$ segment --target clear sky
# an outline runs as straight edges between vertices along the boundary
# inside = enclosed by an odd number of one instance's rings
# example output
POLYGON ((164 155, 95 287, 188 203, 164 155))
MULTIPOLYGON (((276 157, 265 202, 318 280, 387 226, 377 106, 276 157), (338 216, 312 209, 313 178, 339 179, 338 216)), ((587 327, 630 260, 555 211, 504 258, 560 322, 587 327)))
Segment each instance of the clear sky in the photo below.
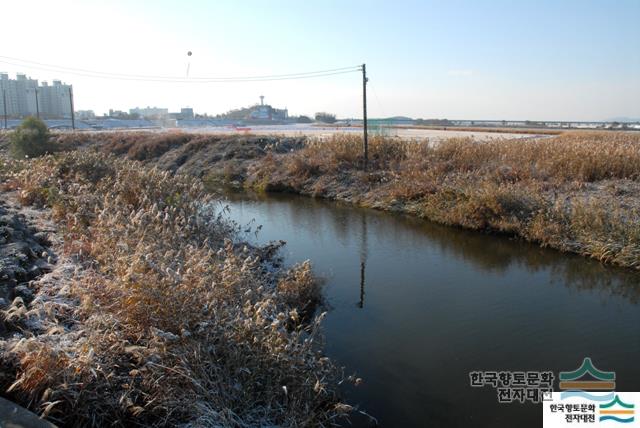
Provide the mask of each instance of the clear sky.
MULTIPOLYGON (((117 73, 186 77, 190 59, 189 77, 248 76, 314 71, 366 63, 370 79, 369 108, 371 117, 404 115, 412 117, 462 119, 600 120, 623 116, 640 118, 640 0, 430 1, 183 1, 57 0, 26 1, 10 0, 0 6, 0 55, 68 67, 117 73)), ((259 102, 259 94, 276 107, 288 107, 291 114, 312 114, 317 111, 335 112, 341 117, 361 117, 361 76, 357 73, 314 79, 270 82, 198 84, 118 81, 83 77, 0 62, 0 71, 23 72, 40 80, 50 81, 57 78, 74 85, 76 108, 101 111, 151 105, 170 108, 171 112, 186 106, 212 114, 259 102)))

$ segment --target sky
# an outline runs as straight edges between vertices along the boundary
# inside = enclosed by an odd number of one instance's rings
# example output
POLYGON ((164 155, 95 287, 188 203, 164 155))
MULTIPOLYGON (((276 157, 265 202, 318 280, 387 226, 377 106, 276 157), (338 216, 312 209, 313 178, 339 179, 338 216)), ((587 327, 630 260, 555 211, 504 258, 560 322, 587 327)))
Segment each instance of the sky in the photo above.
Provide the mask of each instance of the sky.
POLYGON ((273 107, 288 108, 291 115, 329 111, 341 117, 362 117, 362 76, 359 72, 309 79, 241 83, 149 82, 93 78, 21 63, 17 59, 77 69, 144 76, 175 76, 181 78, 251 76, 297 73, 367 64, 368 80, 368 108, 370 117, 408 116, 416 118, 519 120, 572 120, 595 121, 621 117, 640 118, 640 0, 404 1, 194 1, 17 0, 4 2, 0 10, 0 72, 22 72, 41 81, 62 80, 73 85, 76 110, 91 109, 97 112, 148 106, 168 107, 172 112, 188 106, 200 113, 216 114, 258 102, 261 94, 273 107))

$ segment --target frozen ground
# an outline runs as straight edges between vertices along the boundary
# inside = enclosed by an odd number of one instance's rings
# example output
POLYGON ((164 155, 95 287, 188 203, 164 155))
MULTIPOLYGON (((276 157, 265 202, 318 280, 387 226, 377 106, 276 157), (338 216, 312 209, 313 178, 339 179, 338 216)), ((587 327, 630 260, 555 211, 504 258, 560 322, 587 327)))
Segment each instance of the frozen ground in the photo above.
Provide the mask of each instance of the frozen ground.
MULTIPOLYGON (((179 128, 186 131, 197 133, 218 133, 222 134, 235 133, 240 134, 244 133, 291 136, 300 136, 304 135, 321 137, 325 137, 340 133, 351 134, 362 134, 362 127, 342 127, 318 126, 303 124, 295 125, 265 125, 247 126, 236 128, 228 126, 191 128, 179 128)), ((438 140, 455 137, 472 137, 477 140, 485 140, 499 138, 530 138, 536 136, 531 134, 500 133, 492 132, 475 132, 451 130, 441 130, 398 128, 385 128, 381 130, 374 127, 369 130, 370 135, 380 134, 390 136, 412 139, 423 139, 438 140)))
MULTIPOLYGON (((269 125, 249 125, 235 126, 229 125, 161 127, 150 122, 114 120, 101 122, 101 128, 93 128, 80 121, 75 122, 78 131, 107 132, 138 131, 164 132, 181 131, 192 133, 215 134, 251 134, 293 136, 313 136, 322 138, 341 133, 348 134, 362 134, 362 127, 349 127, 321 126, 309 124, 269 125)), ((394 128, 370 126, 368 135, 380 135, 410 139, 428 139, 434 141, 455 137, 471 137, 476 140, 487 140, 499 138, 530 138, 540 136, 532 134, 472 131, 456 130, 440 130, 400 127, 394 128)), ((66 132, 71 131, 68 121, 47 121, 48 125, 59 132, 66 132)), ((10 122, 10 127, 15 127, 19 125, 19 121, 10 122)))

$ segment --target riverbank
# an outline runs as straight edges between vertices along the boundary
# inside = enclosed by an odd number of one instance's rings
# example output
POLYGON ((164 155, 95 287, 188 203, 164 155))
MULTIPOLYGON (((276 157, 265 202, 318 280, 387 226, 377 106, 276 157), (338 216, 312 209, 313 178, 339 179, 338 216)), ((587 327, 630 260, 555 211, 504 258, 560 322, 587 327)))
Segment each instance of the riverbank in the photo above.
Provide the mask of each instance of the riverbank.
MULTIPOLYGON (((539 405, 528 404, 507 406, 498 402, 495 391, 470 388, 467 373, 481 367, 534 370, 542 367, 557 374, 596 351, 601 365, 615 368, 620 380, 620 389, 633 390, 640 384, 640 369, 634 364, 640 355, 640 276, 637 271, 604 265, 592 259, 538 247, 519 240, 440 225, 411 216, 355 207, 350 204, 283 193, 256 193, 239 192, 228 195, 229 215, 241 224, 252 222, 263 226, 255 241, 264 243, 275 238, 286 240, 285 260, 291 264, 308 258, 314 261, 314 271, 326 278, 323 294, 332 307, 322 325, 328 354, 343 365, 356 368, 364 383, 358 388, 344 390, 349 401, 372 413, 382 426, 490 427, 511 428, 517 419, 521 428, 538 427, 543 423, 539 405)), ((352 417, 353 427, 371 427, 365 422, 352 417)))
POLYGON ((179 133, 61 134, 56 137, 56 143, 65 148, 88 148, 131 158, 171 171, 199 177, 211 192, 224 186, 274 192, 287 192, 342 201, 376 209, 405 213, 448 225, 515 236, 540 245, 595 258, 606 263, 640 270, 640 134, 631 132, 581 132, 553 136, 515 140, 499 139, 479 143, 469 138, 431 142, 405 141, 395 138, 372 137, 370 144, 371 167, 367 173, 362 170, 361 137, 344 135, 322 140, 266 136, 207 135, 179 133))
POLYGON ((541 245, 594 258, 606 263, 640 270, 640 134, 629 132, 577 132, 548 137, 513 140, 501 139, 478 143, 470 139, 451 139, 434 143, 375 137, 370 142, 371 166, 369 172, 362 172, 361 139, 355 136, 339 136, 326 140, 265 136, 210 135, 178 133, 58 134, 54 142, 66 150, 77 148, 113 153, 173 172, 191 175, 202 179, 209 191, 216 192, 223 186, 273 192, 289 192, 316 197, 339 200, 367 207, 409 214, 447 225, 512 235, 541 245))
POLYGON ((357 138, 338 137, 326 142, 310 142, 304 149, 280 155, 274 154, 263 157, 249 168, 244 186, 265 191, 286 191, 312 196, 345 201, 367 207, 411 214, 443 224, 512 235, 546 246, 595 258, 606 263, 640 269, 640 135, 631 133, 569 133, 554 137, 524 140, 499 140, 477 143, 469 139, 452 139, 436 144, 373 138, 370 144, 370 170, 362 171, 361 140, 357 138))
POLYGON ((113 153, 173 172, 191 175, 202 179, 209 191, 215 192, 223 186, 273 192, 287 192, 348 202, 362 206, 410 214, 443 224, 515 236, 541 245, 594 258, 606 263, 640 270, 640 134, 629 132, 576 132, 554 136, 516 140, 500 139, 478 143, 470 139, 450 139, 434 143, 375 137, 370 140, 371 168, 366 174, 362 169, 361 138, 354 136, 337 136, 327 140, 265 136, 210 135, 181 133, 57 134, 55 143, 66 150, 78 148, 113 153))
POLYGON ((321 291, 307 262, 287 269, 280 264, 276 246, 256 247, 245 243, 237 236, 237 226, 214 213, 215 202, 196 179, 144 167, 137 163, 97 153, 73 151, 27 161, 1 161, 0 172, 4 216, 12 230, 3 237, 43 251, 26 250, 24 264, 15 264, 17 274, 1 278, 0 290, 12 286, 0 309, 1 388, 4 396, 61 425, 75 426, 134 425, 295 426, 329 424, 352 409, 339 401, 337 392, 338 371, 318 347, 320 318, 312 315, 321 291), (16 268, 39 264, 39 257, 46 257, 47 268, 27 278, 16 268), (46 227, 47 236, 38 235, 42 227, 46 227))
MULTIPOLYGON (((502 233, 631 268, 638 269, 639 160, 637 135, 620 133, 568 134, 557 137, 516 141, 502 140, 481 143, 457 139, 434 144, 375 138, 371 142, 371 170, 362 172, 359 138, 340 137, 326 141, 258 136, 216 136, 177 133, 61 134, 52 138, 62 152, 54 157, 1 164, 2 190, 12 218, 26 218, 27 225, 12 228, 43 247, 49 267, 31 278, 17 280, 3 308, 1 387, 10 392, 4 395, 59 423, 100 424, 115 422, 154 425, 167 420, 171 423, 237 425, 329 423, 351 409, 338 401, 336 370, 315 346, 318 323, 302 316, 306 306, 320 294, 307 264, 286 271, 273 256, 275 247, 262 249, 243 244, 234 225, 213 217, 202 223, 199 210, 221 186, 301 194, 402 213, 471 229, 502 233)), ((26 272, 40 262, 35 252, 24 251, 26 272)))

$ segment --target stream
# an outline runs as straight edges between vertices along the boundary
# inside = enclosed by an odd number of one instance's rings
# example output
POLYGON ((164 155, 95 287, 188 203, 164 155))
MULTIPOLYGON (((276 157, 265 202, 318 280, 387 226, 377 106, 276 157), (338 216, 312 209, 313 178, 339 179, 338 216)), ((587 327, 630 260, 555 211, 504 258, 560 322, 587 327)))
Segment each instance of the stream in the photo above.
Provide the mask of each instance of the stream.
MULTIPOLYGON (((542 405, 529 402, 499 403, 493 386, 470 387, 470 371, 552 371, 574 371, 586 356, 601 370, 616 372, 617 391, 640 391, 640 273, 601 265, 598 261, 539 247, 516 239, 437 225, 428 221, 326 201, 291 195, 252 196, 243 194, 229 194, 227 216, 242 225, 263 226, 257 233, 247 234, 247 239, 260 243, 283 239, 288 244, 281 250, 287 265, 311 259, 315 273, 325 280, 324 293, 329 309, 323 325, 326 353, 349 374, 354 373, 364 381, 358 386, 342 386, 346 401, 374 416, 382 427, 536 427, 542 424, 542 405)), ((371 420, 356 413, 351 426, 371 426, 371 420)))

